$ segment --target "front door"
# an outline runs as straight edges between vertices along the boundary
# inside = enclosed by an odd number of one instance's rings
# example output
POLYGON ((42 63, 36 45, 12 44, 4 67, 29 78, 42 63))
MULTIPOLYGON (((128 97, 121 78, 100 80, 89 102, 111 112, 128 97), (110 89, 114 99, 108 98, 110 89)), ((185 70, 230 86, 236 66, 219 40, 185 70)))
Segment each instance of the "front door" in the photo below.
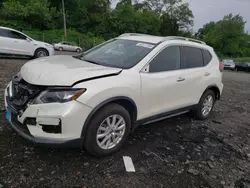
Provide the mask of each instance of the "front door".
POLYGON ((34 54, 32 54, 34 50, 34 46, 33 42, 26 37, 26 36, 21 33, 15 31, 9 30, 8 31, 8 45, 7 45, 9 50, 13 52, 14 54, 21 55, 27 55, 31 56, 34 54))
POLYGON ((141 91, 141 101, 143 101, 140 105, 140 109, 142 109, 141 114, 142 115, 141 119, 156 115, 178 109, 184 107, 187 99, 187 97, 185 93, 186 81, 183 76, 183 72, 180 68, 180 46, 169 46, 164 49, 158 54, 154 58, 148 65, 148 70, 140 72, 142 86, 141 91))

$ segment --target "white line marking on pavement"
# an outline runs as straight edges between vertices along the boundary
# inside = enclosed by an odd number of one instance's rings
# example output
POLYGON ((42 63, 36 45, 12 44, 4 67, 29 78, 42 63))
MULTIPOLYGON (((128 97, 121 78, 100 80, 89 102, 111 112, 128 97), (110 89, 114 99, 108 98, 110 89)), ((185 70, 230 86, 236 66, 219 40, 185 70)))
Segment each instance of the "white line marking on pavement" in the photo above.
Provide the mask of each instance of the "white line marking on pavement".
POLYGON ((123 156, 123 159, 125 167, 127 172, 135 172, 135 170, 131 157, 125 156, 123 156))

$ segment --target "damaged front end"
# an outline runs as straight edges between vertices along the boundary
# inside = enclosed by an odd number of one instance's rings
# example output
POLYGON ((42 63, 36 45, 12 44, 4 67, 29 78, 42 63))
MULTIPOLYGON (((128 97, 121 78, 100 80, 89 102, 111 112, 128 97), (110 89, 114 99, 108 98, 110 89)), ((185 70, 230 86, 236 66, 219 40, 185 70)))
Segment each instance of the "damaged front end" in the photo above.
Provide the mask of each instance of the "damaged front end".
MULTIPOLYGON (((13 130, 14 129, 21 135, 27 139, 33 141, 33 139, 27 126, 25 123, 23 124, 19 122, 19 118, 27 108, 29 103, 43 90, 46 88, 42 86, 40 86, 32 85, 28 83, 23 79, 22 78, 20 74, 15 75, 7 87, 5 93, 5 103, 7 111, 6 115, 6 119, 9 121, 12 126, 13 130)), ((29 121, 29 118, 25 119, 29 121)))
POLYGON ((20 74, 19 74, 14 77, 7 88, 7 93, 6 100, 8 108, 11 108, 14 113, 19 114, 23 112, 27 108, 27 104, 40 94, 45 88, 44 86, 38 86, 27 83, 24 79, 23 80, 20 74))

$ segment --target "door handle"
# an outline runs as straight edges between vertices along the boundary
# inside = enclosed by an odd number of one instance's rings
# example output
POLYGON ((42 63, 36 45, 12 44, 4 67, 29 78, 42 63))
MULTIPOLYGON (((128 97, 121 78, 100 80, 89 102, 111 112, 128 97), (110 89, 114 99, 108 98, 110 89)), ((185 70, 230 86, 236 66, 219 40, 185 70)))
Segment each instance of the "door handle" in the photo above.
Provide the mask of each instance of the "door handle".
POLYGON ((177 82, 181 82, 185 80, 185 78, 179 77, 177 80, 177 82))
POLYGON ((210 74, 211 73, 207 72, 203 75, 205 76, 209 76, 210 74))

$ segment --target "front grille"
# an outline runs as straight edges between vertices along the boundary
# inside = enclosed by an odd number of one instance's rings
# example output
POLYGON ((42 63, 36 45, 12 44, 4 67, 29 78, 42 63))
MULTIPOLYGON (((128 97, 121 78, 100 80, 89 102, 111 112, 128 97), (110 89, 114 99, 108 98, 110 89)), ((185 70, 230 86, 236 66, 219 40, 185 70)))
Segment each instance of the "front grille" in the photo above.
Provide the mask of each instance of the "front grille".
POLYGON ((12 85, 10 86, 12 90, 12 95, 8 99, 11 106, 12 106, 19 111, 21 110, 25 110, 26 104, 31 100, 35 98, 44 88, 44 87, 33 85, 28 83, 19 76, 15 76, 12 80, 12 85))
POLYGON ((30 135, 31 136, 30 132, 27 126, 27 125, 20 123, 17 118, 17 114, 16 114, 12 112, 11 115, 11 122, 20 130, 27 135, 30 135))

